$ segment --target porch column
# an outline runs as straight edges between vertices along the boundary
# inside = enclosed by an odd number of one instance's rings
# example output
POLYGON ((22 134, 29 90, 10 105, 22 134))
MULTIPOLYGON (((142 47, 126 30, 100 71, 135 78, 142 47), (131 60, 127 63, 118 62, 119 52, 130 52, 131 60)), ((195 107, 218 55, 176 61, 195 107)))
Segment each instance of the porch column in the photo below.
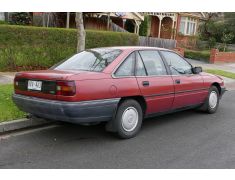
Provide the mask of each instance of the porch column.
POLYGON ((134 20, 135 24, 134 34, 135 32, 135 34, 139 34, 139 27, 141 23, 140 21, 134 20))
POLYGON ((66 24, 66 28, 69 28, 70 20, 70 12, 67 12, 66 24))
POLYGON ((176 12, 175 16, 176 14, 175 23, 175 30, 176 28, 174 36, 174 41, 176 38, 176 37, 178 30, 178 14, 176 12))
POLYGON ((158 17, 159 19, 159 25, 158 34, 158 38, 160 38, 161 30, 162 21, 162 17, 158 17))
POLYGON ((50 13, 48 13, 47 16, 47 27, 49 27, 50 17, 50 13))
POLYGON ((110 13, 108 13, 107 28, 108 31, 110 28, 110 13))
POLYGON ((172 40, 174 36, 175 26, 175 21, 173 19, 172 23, 172 27, 171 38, 172 40))
POLYGON ((134 27, 134 32, 136 35, 137 31, 137 24, 135 22, 134 27))
POLYGON ((44 28, 46 26, 45 17, 46 19, 46 14, 47 13, 43 12, 42 19, 42 24, 44 28))

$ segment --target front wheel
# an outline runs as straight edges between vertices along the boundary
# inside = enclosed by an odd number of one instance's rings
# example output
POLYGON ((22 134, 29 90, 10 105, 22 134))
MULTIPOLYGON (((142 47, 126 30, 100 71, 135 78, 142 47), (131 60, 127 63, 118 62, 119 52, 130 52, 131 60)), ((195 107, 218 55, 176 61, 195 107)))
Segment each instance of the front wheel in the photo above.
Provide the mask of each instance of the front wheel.
POLYGON ((211 114, 215 113, 218 108, 219 104, 219 92, 217 88, 218 87, 212 86, 211 87, 209 90, 209 93, 207 98, 204 104, 201 109, 202 110, 206 112, 211 114))
POLYGON ((125 100, 119 105, 116 116, 113 120, 114 121, 113 124, 115 130, 120 138, 126 139, 134 137, 139 131, 141 127, 143 118, 143 113, 142 109, 140 105, 137 101, 130 99, 126 100, 125 100))

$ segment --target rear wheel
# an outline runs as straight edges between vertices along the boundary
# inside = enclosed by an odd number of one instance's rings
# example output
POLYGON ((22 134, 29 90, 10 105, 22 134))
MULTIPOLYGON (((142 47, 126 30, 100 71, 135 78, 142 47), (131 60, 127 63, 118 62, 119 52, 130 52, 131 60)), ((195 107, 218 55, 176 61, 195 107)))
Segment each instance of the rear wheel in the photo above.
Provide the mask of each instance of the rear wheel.
POLYGON ((130 99, 126 100, 125 100, 119 105, 115 118, 113 118, 112 123, 111 121, 113 127, 112 127, 114 132, 116 132, 120 138, 126 139, 134 137, 139 131, 141 127, 143 118, 143 113, 142 109, 140 105, 137 101, 130 99))
POLYGON ((201 110, 206 111, 204 112, 211 113, 209 114, 215 113, 218 108, 219 104, 219 92, 217 88, 218 87, 212 86, 211 87, 209 90, 209 93, 207 98, 204 104, 201 108, 201 110))

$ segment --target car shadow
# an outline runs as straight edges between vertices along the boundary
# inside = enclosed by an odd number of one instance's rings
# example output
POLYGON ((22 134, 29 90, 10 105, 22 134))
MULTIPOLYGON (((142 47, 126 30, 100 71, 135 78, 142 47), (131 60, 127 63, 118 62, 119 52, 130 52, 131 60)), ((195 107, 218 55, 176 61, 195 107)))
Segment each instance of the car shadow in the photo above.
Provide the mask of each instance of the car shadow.
MULTIPOLYGON (((78 141, 82 142, 83 141, 120 141, 120 140, 116 135, 115 133, 106 132, 105 129, 105 124, 104 122, 97 125, 93 125, 89 126, 85 125, 74 124, 63 122, 58 122, 58 127, 47 130, 42 134, 43 133, 39 134, 45 136, 50 137, 50 136, 54 137, 58 139, 63 139, 67 142, 78 141)), ((193 121, 195 120, 190 117, 194 116, 198 116, 198 120, 202 116, 206 114, 204 113, 193 110, 185 110, 187 111, 178 112, 170 114, 158 116, 157 117, 144 119, 140 133, 140 134, 144 134, 149 130, 153 130, 165 127, 175 123, 182 123, 182 121, 193 121)))

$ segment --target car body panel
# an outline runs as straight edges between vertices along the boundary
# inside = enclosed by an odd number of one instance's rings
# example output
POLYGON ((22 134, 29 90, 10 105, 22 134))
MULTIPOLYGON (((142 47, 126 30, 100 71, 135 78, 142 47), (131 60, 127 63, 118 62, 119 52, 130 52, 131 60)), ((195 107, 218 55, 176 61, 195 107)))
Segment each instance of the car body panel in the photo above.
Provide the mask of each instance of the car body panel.
POLYGON ((188 105, 199 104, 203 102, 207 96, 208 92, 208 88, 205 88, 204 86, 204 82, 202 76, 199 74, 192 74, 188 75, 174 75, 172 76, 174 84, 175 92, 175 96, 172 109, 175 109, 183 107, 188 105), (179 85, 175 82, 180 81, 179 85))
POLYGON ((146 76, 147 77, 136 77, 138 82, 139 87, 141 91, 141 93, 144 97, 146 101, 147 105, 147 108, 146 113, 149 114, 166 111, 170 110, 172 108, 172 104, 174 100, 174 90, 173 81, 171 76, 154 76, 150 77, 146 76), (143 81, 147 81, 149 82, 149 86, 143 86, 143 81))
MULTIPOLYGON (((114 72, 130 53, 140 50, 162 50, 161 48, 145 47, 111 47, 114 48, 121 49, 122 53, 101 72, 95 72, 71 70, 50 70, 21 72, 16 74, 15 80, 23 79, 27 82, 29 80, 54 81, 74 81, 76 86, 76 94, 72 96, 65 96, 32 91, 15 89, 15 94, 13 95, 13 99, 17 106, 24 111, 49 119, 69 121, 78 123, 80 122, 103 121, 101 120, 108 121, 114 116, 119 103, 122 98, 139 97, 143 97, 146 103, 145 117, 158 113, 171 112, 178 109, 183 109, 184 107, 195 106, 203 103, 208 95, 208 91, 212 84, 218 84, 224 91, 225 89, 223 80, 217 76, 202 72, 198 74, 184 75, 173 75, 169 74, 161 76, 141 76, 115 77, 114 72), (143 86, 143 81, 148 81, 150 86, 143 86), (176 80, 180 80, 180 84, 176 84, 176 80)), ((169 72, 169 67, 166 68, 169 72)))

